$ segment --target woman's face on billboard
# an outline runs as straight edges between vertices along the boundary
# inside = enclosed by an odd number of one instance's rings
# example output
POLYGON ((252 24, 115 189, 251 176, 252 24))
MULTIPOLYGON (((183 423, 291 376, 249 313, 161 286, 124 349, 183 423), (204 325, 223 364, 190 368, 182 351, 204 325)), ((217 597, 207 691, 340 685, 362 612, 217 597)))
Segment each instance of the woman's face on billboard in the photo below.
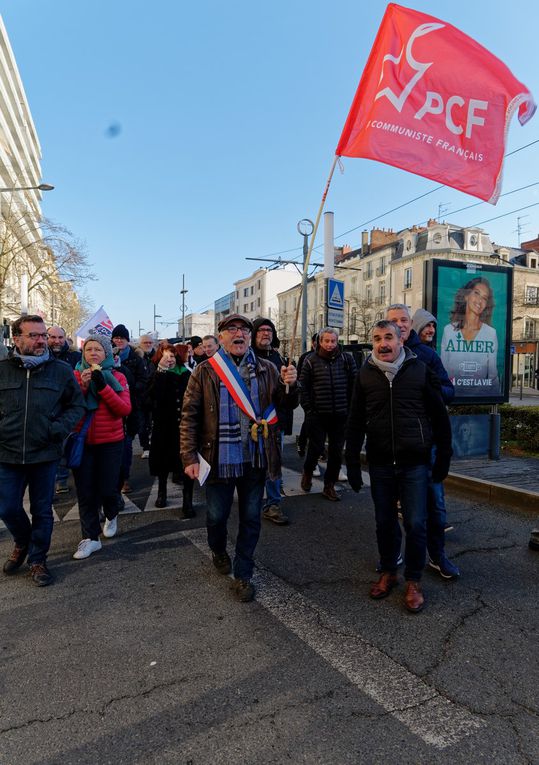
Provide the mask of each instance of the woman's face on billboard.
POLYGON ((480 317, 488 304, 489 294, 489 289, 485 284, 477 283, 469 292, 465 299, 468 311, 480 317))

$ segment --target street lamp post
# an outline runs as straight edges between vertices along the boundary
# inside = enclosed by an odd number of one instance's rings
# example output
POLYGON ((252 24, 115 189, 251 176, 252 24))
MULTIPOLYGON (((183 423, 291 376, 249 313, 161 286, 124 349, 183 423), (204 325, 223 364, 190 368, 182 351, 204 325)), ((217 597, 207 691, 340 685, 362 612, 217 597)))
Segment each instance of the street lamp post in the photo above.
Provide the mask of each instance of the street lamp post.
POLYGON ((185 276, 183 273, 182 278, 182 290, 179 292, 182 296, 182 342, 185 342, 185 294, 189 291, 185 287, 185 276))
POLYGON ((49 191, 54 190, 55 186, 46 183, 42 183, 37 186, 12 187, 4 187, 0 188, 0 193, 8 192, 21 191, 32 190, 49 191))
POLYGON ((307 350, 307 270, 305 267, 308 254, 308 238, 313 233, 314 227, 314 223, 309 219, 304 218, 297 223, 297 230, 303 238, 303 263, 302 286, 301 294, 302 306, 301 341, 301 354, 307 350))
POLYGON ((153 309, 153 332, 155 336, 156 330, 156 318, 162 318, 162 315, 156 313, 156 304, 154 304, 153 309))

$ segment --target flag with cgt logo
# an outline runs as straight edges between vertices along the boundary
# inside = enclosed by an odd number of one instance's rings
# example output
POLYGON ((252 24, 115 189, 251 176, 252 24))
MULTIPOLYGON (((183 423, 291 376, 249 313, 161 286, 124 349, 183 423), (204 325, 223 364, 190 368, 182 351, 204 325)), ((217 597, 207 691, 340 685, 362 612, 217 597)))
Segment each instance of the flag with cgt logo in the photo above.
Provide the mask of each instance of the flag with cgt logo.
POLYGON ((474 40, 453 26, 428 15, 389 3, 361 79, 336 151, 337 156, 363 157, 380 161, 439 182, 495 204, 500 194, 505 140, 510 120, 516 109, 522 125, 534 115, 536 106, 528 89, 514 77, 505 64, 474 40))

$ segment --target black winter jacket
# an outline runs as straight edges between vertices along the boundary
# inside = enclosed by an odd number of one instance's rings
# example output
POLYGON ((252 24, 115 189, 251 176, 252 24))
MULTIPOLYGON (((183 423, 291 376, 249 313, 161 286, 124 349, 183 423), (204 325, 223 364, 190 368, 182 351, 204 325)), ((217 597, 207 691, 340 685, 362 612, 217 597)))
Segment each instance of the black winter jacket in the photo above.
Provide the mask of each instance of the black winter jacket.
POLYGON ((438 378, 441 386, 442 397, 445 403, 449 404, 454 397, 454 387, 439 356, 433 348, 422 342, 415 331, 411 330, 409 337, 404 344, 405 348, 409 348, 419 359, 425 363, 438 378))
POLYGON ((155 476, 163 473, 183 471, 180 456, 180 421, 184 395, 191 373, 186 369, 180 374, 170 371, 163 372, 159 370, 155 372, 149 384, 147 392, 147 400, 151 406, 153 424, 152 429, 149 459, 150 474, 155 476))
POLYGON ((321 355, 321 348, 305 357, 301 371, 300 380, 300 403, 307 414, 339 415, 344 416, 348 414, 357 368, 352 356, 339 350, 329 359, 321 355))
POLYGON ((58 354, 54 353, 50 348, 49 351, 55 359, 63 361, 67 363, 74 369, 77 363, 81 360, 82 356, 81 351, 71 350, 69 345, 66 341, 61 350, 58 354))
POLYGON ((346 432, 346 464, 359 464, 362 445, 366 434, 367 440, 366 450, 368 461, 373 464, 382 465, 412 466, 420 464, 430 464, 432 445, 436 445, 439 457, 448 461, 451 454, 451 430, 449 418, 441 394, 439 381, 432 371, 409 350, 405 348, 407 357, 391 383, 380 369, 369 359, 362 365, 356 380, 346 432))
MULTIPOLYGON (((278 416, 279 426, 280 429, 284 435, 291 435, 293 428, 293 409, 276 406, 276 411, 278 416)), ((259 350, 256 346, 252 346, 253 351, 257 357, 267 360, 274 364, 280 376, 282 366, 284 365, 284 360, 278 351, 272 348, 269 352, 259 350)))
POLYGON ((13 356, 0 362, 0 462, 15 464, 32 464, 60 459, 64 439, 75 427, 85 413, 84 399, 70 365, 52 358, 33 369, 25 369, 19 357, 13 356))

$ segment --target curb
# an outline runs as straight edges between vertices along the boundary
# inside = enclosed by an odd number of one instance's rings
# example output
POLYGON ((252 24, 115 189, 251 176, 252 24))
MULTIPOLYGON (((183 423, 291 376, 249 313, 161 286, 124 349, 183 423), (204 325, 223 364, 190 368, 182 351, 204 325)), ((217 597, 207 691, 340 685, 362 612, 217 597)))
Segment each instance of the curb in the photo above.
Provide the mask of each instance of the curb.
POLYGON ((539 514, 539 493, 524 490, 503 484, 450 472, 444 482, 444 487, 450 490, 470 494, 489 502, 506 505, 514 510, 539 514))
MULTIPOLYGON (((497 483, 452 472, 450 472, 444 482, 444 489, 473 496, 484 501, 503 505, 510 509, 539 515, 539 493, 520 489, 504 484, 497 483)), ((363 466, 367 467, 366 455, 362 451, 361 462, 363 466)))

